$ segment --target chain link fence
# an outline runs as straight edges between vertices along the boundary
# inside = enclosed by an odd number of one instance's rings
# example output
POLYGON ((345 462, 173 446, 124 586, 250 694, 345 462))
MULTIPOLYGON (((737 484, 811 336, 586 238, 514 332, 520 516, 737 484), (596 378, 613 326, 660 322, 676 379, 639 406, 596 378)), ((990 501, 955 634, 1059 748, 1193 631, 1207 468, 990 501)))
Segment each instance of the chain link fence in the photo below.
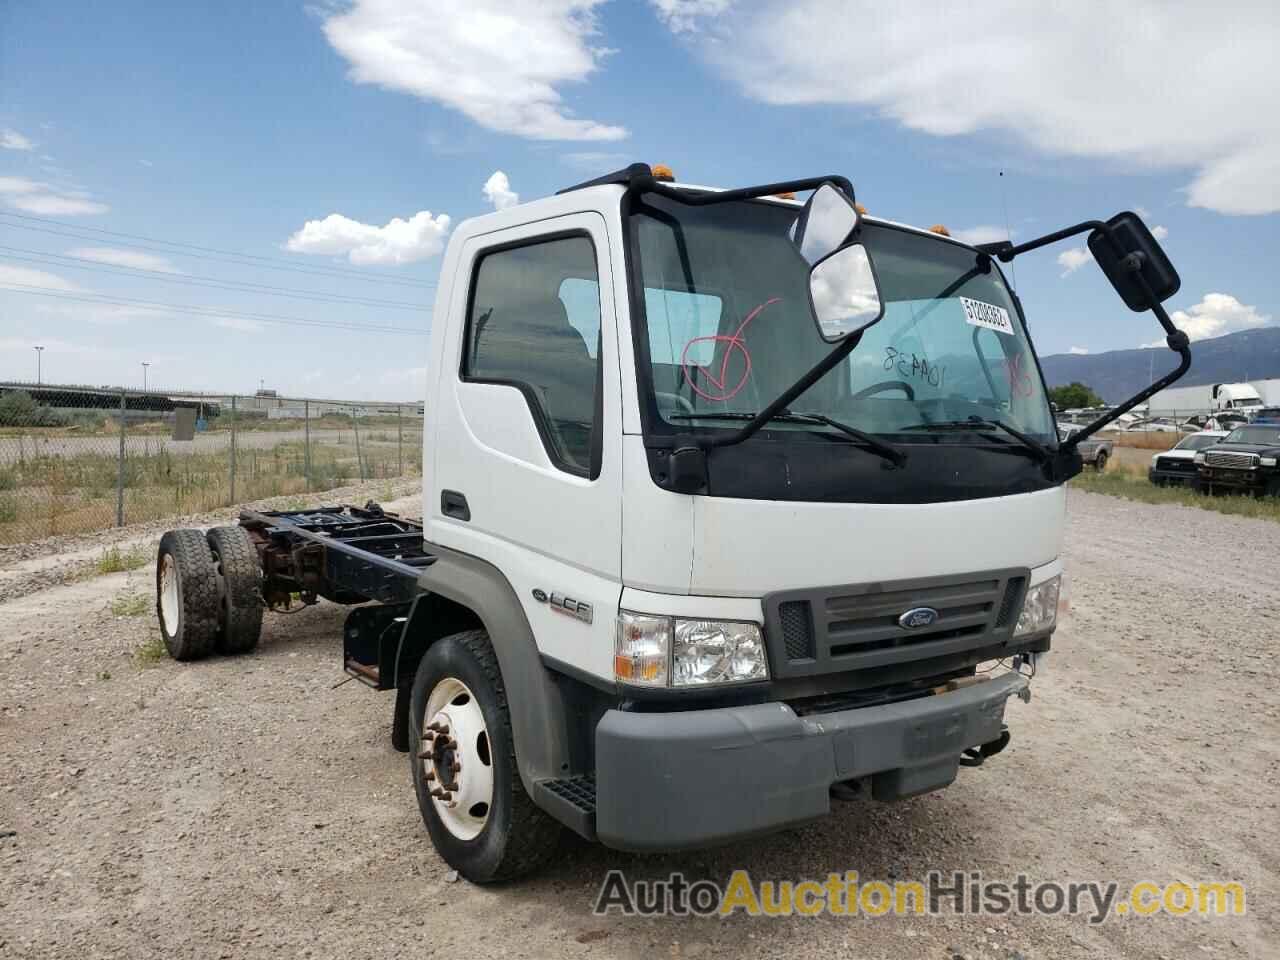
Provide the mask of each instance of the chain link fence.
POLYGON ((0 545, 157 519, 191 514, 267 497, 323 491, 361 481, 421 475, 422 405, 275 396, 267 391, 246 395, 0 383, 0 545))

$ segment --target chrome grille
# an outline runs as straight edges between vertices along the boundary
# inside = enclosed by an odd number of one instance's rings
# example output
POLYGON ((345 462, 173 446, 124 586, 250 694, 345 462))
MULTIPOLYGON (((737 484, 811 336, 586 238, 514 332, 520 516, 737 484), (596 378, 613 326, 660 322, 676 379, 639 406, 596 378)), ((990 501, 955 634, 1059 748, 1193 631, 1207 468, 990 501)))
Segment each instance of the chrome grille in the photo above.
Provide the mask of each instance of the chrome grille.
POLYGON ((1185 458, 1159 457, 1157 460, 1157 469, 1169 472, 1183 472, 1190 473, 1195 471, 1196 465, 1193 459, 1185 458))
POLYGON ((766 638, 775 679, 877 668, 916 661, 926 666, 931 658, 955 655, 1009 640, 1025 591, 1029 571, 1023 568, 947 577, 842 586, 774 593, 765 597, 766 638), (899 617, 918 606, 936 610, 937 618, 927 626, 911 629, 899 625, 899 617))
POLYGON ((1250 469, 1258 466, 1258 458, 1254 454, 1219 451, 1217 452, 1207 452, 1205 462, 1206 466, 1217 468, 1242 469, 1250 469))

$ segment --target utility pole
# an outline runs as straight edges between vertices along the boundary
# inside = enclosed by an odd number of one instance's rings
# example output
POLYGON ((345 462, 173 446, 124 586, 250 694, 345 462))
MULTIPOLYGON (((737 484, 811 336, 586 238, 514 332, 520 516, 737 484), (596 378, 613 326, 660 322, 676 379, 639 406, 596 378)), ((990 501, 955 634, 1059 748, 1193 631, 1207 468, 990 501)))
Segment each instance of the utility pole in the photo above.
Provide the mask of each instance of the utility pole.
POLYGON ((45 348, 42 346, 35 346, 34 349, 37 355, 37 386, 41 385, 42 369, 42 353, 45 348))
POLYGON ((144 392, 148 391, 147 390, 147 375, 150 362, 145 361, 141 363, 143 369, 144 379, 144 392))

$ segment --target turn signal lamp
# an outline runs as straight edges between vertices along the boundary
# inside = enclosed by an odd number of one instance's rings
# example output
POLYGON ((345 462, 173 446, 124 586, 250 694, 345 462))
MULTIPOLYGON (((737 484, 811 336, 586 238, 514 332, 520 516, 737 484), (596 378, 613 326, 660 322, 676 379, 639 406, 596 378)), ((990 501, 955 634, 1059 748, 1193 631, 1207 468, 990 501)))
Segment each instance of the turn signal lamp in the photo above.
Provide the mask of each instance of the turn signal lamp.
POLYGON ((651 167, 651 174, 657 180, 663 182, 675 182, 675 175, 671 167, 665 164, 656 164, 651 167))
POLYGON ((867 215, 867 210, 863 204, 855 202, 855 208, 858 214, 862 216, 867 215))
POLYGON ((929 231, 943 236, 950 237, 951 235, 948 229, 944 225, 936 224, 929 228, 929 231))

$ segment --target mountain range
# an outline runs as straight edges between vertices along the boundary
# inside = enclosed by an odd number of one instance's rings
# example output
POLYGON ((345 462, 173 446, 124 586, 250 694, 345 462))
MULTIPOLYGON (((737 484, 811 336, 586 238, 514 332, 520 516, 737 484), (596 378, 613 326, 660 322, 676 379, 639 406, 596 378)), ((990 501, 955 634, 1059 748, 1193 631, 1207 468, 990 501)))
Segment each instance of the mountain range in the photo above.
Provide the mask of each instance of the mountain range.
MULTIPOLYGON (((1041 357, 1040 361, 1047 383, 1052 387, 1078 381, 1090 387, 1108 402, 1116 403, 1144 388, 1157 376, 1176 367, 1177 357, 1173 352, 1161 347, 1111 351, 1097 354, 1060 354, 1041 357)), ((1280 326, 1242 331, 1192 343, 1192 366, 1175 387, 1272 378, 1280 378, 1280 326)))

